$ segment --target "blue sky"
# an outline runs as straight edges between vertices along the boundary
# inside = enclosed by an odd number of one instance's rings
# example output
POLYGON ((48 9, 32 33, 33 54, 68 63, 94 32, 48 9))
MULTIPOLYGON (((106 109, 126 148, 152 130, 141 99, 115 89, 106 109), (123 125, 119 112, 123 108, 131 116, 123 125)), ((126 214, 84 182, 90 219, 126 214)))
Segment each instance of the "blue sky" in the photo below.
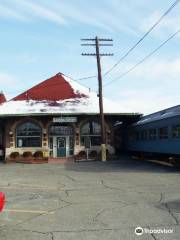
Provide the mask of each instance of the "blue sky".
MULTIPOLYGON (((114 47, 102 48, 102 51, 115 53, 113 57, 102 57, 102 66, 103 72, 109 69, 148 29, 168 8, 174 2, 170 0, 159 1, 153 0, 93 0, 89 1, 77 0, 0 0, 0 7, 0 80, 1 88, 9 99, 24 90, 59 72, 62 72, 76 79, 83 76, 97 75, 96 63, 96 59, 92 57, 82 57, 80 52, 93 52, 94 49, 90 47, 86 48, 81 46, 80 38, 86 37, 95 37, 94 36, 114 38, 114 47)), ((180 58, 179 54, 180 44, 180 36, 179 34, 153 56, 125 77, 104 88, 104 96, 116 101, 122 106, 122 110, 127 109, 138 112, 149 113, 164 108, 179 104, 180 72, 180 58)), ((107 76, 102 80, 106 83, 120 75, 141 59, 177 30, 180 28, 180 2, 147 38, 116 68, 107 76)), ((89 79, 81 82, 85 85, 97 91, 97 79, 89 79)))

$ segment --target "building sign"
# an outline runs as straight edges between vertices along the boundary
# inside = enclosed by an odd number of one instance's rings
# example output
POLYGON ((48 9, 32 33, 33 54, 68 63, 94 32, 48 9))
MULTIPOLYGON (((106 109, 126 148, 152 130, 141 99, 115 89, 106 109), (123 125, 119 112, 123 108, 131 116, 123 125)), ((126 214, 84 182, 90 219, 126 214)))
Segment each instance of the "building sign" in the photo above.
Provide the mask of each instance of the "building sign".
POLYGON ((57 118, 53 118, 53 122, 58 123, 56 122, 60 123, 64 123, 68 122, 72 123, 77 122, 77 117, 55 117, 57 118))

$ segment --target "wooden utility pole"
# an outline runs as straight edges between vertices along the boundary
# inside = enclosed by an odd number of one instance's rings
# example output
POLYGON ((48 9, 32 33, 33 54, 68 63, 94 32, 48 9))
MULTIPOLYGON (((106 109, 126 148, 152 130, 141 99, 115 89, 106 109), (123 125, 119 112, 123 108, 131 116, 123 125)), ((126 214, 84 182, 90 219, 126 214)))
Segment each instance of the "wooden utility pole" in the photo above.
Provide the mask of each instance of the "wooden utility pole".
POLYGON ((100 116, 101 132, 101 157, 102 161, 106 161, 106 138, 105 123, 104 119, 103 102, 103 97, 102 80, 101 67, 100 56, 111 56, 114 54, 106 54, 108 53, 101 54, 99 48, 101 46, 111 46, 114 44, 110 43, 111 44, 103 43, 99 43, 102 42, 111 42, 114 40, 110 39, 100 39, 97 37, 93 39, 82 39, 82 41, 92 41, 95 43, 91 44, 93 43, 80 44, 83 46, 95 46, 96 50, 96 53, 82 53, 82 56, 96 56, 97 62, 98 77, 99 95, 98 93, 99 101, 100 116))

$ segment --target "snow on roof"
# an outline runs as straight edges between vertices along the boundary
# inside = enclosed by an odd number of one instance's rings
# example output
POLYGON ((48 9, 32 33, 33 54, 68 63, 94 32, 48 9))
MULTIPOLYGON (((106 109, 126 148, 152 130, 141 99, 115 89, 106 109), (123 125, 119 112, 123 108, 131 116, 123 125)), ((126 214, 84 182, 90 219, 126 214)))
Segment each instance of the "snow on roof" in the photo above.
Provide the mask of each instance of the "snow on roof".
MULTIPOLYGON (((41 83, 21 94, 9 101, 4 103, 0 107, 0 115, 26 115, 40 114, 38 115, 47 114, 95 114, 99 113, 99 99, 96 93, 83 86, 78 83, 59 73, 53 77, 41 83)), ((127 109, 124 109, 116 103, 112 101, 108 100, 104 98, 104 113, 120 114, 124 113, 128 114, 127 109)))
POLYGON ((176 105, 178 106, 174 106, 170 108, 159 111, 155 113, 154 113, 144 116, 136 123, 133 125, 140 125, 152 122, 157 121, 164 119, 173 117, 178 116, 180 116, 180 105, 176 105))

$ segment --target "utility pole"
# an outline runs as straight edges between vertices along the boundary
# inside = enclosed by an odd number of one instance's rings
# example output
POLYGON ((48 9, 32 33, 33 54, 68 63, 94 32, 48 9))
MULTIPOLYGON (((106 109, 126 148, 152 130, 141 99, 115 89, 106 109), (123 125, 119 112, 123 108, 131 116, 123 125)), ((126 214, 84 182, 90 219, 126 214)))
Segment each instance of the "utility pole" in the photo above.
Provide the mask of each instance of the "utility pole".
POLYGON ((113 46, 112 41, 114 40, 110 39, 107 39, 95 37, 96 38, 85 39, 80 39, 89 43, 80 44, 83 46, 95 46, 96 50, 96 53, 82 53, 82 56, 95 56, 97 60, 98 79, 98 83, 99 89, 98 88, 99 95, 98 93, 99 101, 100 116, 101 132, 101 157, 102 161, 106 161, 106 138, 105 123, 104 119, 103 102, 103 96, 102 81, 101 66, 100 57, 103 56, 113 56, 113 54, 109 53, 100 53, 100 51, 99 47, 102 46, 113 46), (109 43, 104 43, 106 42, 111 42, 109 43))

